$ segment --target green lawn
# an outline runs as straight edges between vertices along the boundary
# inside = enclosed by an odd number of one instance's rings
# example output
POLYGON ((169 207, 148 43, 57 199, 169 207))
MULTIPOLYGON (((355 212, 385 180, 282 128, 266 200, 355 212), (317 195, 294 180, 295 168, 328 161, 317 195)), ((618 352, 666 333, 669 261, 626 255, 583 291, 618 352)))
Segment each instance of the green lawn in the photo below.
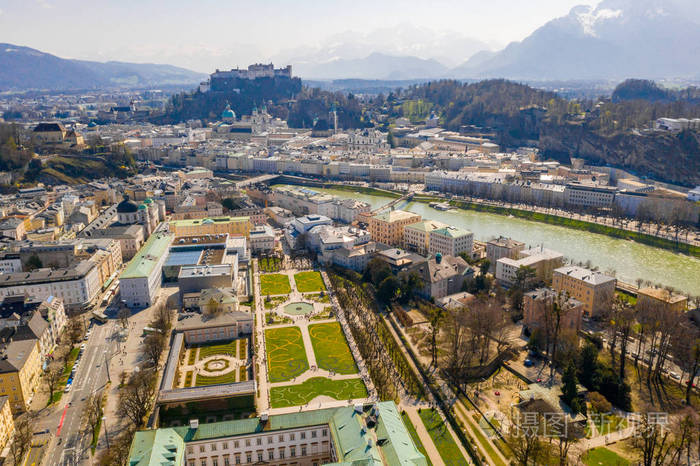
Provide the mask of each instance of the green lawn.
POLYGON ((294 275, 294 279, 296 284, 297 290, 302 293, 327 291, 323 281, 320 272, 314 271, 307 271, 305 272, 301 272, 294 275))
POLYGON ((421 452, 426 459, 428 466, 433 466, 423 444, 420 439, 415 427, 408 416, 404 411, 401 416, 405 426, 418 450, 421 452))
POLYGON ((289 294, 291 292, 291 288, 288 276, 284 274, 260 274, 261 296, 289 294))
POLYGON ((419 414, 428 432, 432 439, 444 462, 449 465, 468 464, 458 447, 453 437, 447 428, 446 424, 435 410, 431 409, 422 409, 419 414))
POLYGON ((480 445, 490 458, 496 466, 506 466, 504 462, 500 458, 494 449, 489 443, 484 434, 479 426, 479 422, 474 422, 465 415, 466 420, 470 425, 472 429, 471 429, 480 445))
POLYGON ((309 379, 301 384, 277 387, 273 387, 270 391, 271 403, 271 407, 275 408, 304 405, 318 396, 323 395, 331 397, 337 400, 343 400, 367 398, 367 391, 364 384, 360 378, 355 379, 333 380, 321 377, 316 377, 309 379))
POLYGON ((341 374, 356 374, 358 370, 339 323, 337 322, 324 323, 309 325, 308 329, 317 363, 319 368, 341 374))
POLYGON ((610 466, 625 466, 630 464, 630 462, 616 453, 604 447, 596 448, 590 450, 583 455, 581 459, 586 466, 597 466, 601 465, 610 466))
POLYGON ((197 375, 196 378, 195 386, 204 386, 222 384, 227 384, 236 383, 236 370, 232 370, 225 374, 217 376, 209 376, 197 375))
POLYGON ((265 331, 268 371, 270 382, 281 382, 290 380, 298 376, 308 370, 309 366, 300 329, 297 327, 282 327, 284 328, 268 329, 265 331))
MULTIPOLYGON (((199 351, 198 360, 202 360, 212 356, 221 355, 228 355, 232 357, 237 357, 237 348, 238 340, 234 340, 227 343, 218 344, 212 345, 196 345, 199 347, 199 351)), ((194 349, 195 345, 191 348, 194 349)))

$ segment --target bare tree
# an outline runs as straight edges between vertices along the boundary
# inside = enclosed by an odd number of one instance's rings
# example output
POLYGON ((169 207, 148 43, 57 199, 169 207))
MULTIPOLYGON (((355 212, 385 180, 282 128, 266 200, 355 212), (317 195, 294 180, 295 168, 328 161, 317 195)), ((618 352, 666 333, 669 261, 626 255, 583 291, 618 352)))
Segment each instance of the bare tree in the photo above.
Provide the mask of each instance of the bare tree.
POLYGON ((34 426, 34 420, 30 417, 29 413, 25 413, 25 414, 15 419, 15 427, 13 440, 10 449, 10 453, 13 459, 13 464, 17 466, 23 463, 24 458, 30 449, 33 436, 34 426))
POLYGON ((131 316, 131 311, 126 307, 122 307, 119 311, 117 315, 117 318, 124 329, 128 328, 129 321, 128 320, 131 316))
POLYGON ((119 393, 119 404, 120 412, 129 420, 131 424, 137 428, 141 426, 145 416, 150 410, 152 399, 155 393, 155 377, 152 371, 140 371, 132 374, 128 381, 119 393))
POLYGON ((60 381, 63 376, 64 371, 63 367, 57 364, 51 364, 47 369, 44 374, 44 381, 46 385, 49 396, 47 403, 48 406, 53 400, 53 394, 59 386, 60 381))
POLYGON ((673 446, 670 430, 663 424, 659 422, 655 413, 648 412, 640 413, 640 422, 637 428, 637 437, 635 438, 634 447, 640 454, 643 466, 659 466, 667 463, 666 461, 670 454, 673 446))
POLYGON ((156 367, 166 346, 166 338, 157 328, 155 333, 150 334, 144 338, 142 352, 147 362, 152 366, 156 367))
POLYGON ((89 396, 83 411, 83 418, 89 431, 93 439, 98 433, 100 426, 103 411, 102 407, 103 393, 94 393, 89 396))
POLYGON ((130 426, 113 439, 110 438, 110 448, 103 451, 102 455, 99 460, 100 466, 122 466, 126 465, 129 458, 130 449, 135 430, 130 426))

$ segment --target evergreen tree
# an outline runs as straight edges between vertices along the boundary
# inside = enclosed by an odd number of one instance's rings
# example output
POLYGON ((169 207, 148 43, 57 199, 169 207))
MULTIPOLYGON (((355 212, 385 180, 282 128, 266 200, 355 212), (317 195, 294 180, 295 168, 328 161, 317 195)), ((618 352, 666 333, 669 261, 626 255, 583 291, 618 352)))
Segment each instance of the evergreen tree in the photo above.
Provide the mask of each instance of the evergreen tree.
POLYGON ((578 382, 576 374, 576 367, 572 359, 567 366, 562 377, 562 399, 569 405, 575 415, 581 411, 581 404, 577 394, 577 384, 578 382))

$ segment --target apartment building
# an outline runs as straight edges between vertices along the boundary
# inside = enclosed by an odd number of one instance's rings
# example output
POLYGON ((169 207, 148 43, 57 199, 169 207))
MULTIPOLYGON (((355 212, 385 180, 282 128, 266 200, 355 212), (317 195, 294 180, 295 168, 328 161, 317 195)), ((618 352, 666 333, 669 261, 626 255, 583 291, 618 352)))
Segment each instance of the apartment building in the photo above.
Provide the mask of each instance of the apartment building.
POLYGON ((637 293, 637 301, 636 308, 641 311, 646 310, 661 312, 683 312, 687 309, 688 299, 687 297, 662 288, 647 287, 639 289, 637 293))
POLYGON ((19 341, 11 341, 2 347, 0 361, 0 396, 8 396, 12 413, 22 413, 28 408, 34 393, 40 381, 41 367, 42 362, 38 340, 21 340, 19 341))
POLYGON ((513 259, 506 257, 499 259, 496 263, 496 272, 495 277, 500 283, 506 286, 510 286, 515 283, 517 271, 523 267, 530 267, 534 272, 533 281, 537 282, 550 283, 552 279, 553 271, 563 265, 563 254, 556 251, 546 249, 543 247, 540 246, 532 248, 524 249, 520 251, 517 259, 513 259))
POLYGON ((546 317, 547 313, 551 309, 555 302, 561 307, 560 322, 559 320, 560 330, 569 330, 576 331, 580 330, 584 311, 582 302, 549 288, 540 288, 535 290, 525 293, 523 297, 523 324, 531 331, 544 328, 548 321, 546 317))
POLYGON ((447 227, 448 225, 438 221, 430 220, 424 220, 408 225, 404 229, 404 247, 423 255, 427 255, 429 252, 431 233, 435 230, 447 227))
POLYGON ((6 394, 5 396, 0 396, 0 451, 3 451, 12 437, 15 429, 14 420, 10 405, 9 398, 6 394))
POLYGON ((429 233, 429 248, 428 250, 430 254, 436 254, 440 253, 444 256, 458 256, 462 253, 471 254, 473 246, 473 233, 467 230, 452 226, 447 226, 434 230, 429 233))
POLYGON ((566 185, 564 193, 564 200, 567 205, 572 206, 600 208, 609 207, 613 204, 614 199, 617 188, 613 187, 579 183, 570 183, 566 185))
POLYGON ((496 270, 496 264, 499 259, 504 258, 517 259, 520 251, 524 249, 525 243, 517 241, 501 236, 501 237, 488 241, 486 245, 486 256, 490 263, 490 267, 489 271, 493 274, 496 270))
POLYGON ((591 317, 597 316, 611 307, 615 292, 616 283, 616 279, 599 272, 594 272, 584 268, 576 266, 565 266, 554 270, 552 278, 552 288, 558 293, 564 293, 582 303, 584 312, 591 317))
POLYGON ((374 241, 386 244, 392 246, 402 246, 404 243, 404 230, 406 226, 420 222, 422 218, 420 215, 410 212, 399 210, 392 210, 387 212, 377 214, 373 216, 369 217, 368 229, 374 241))

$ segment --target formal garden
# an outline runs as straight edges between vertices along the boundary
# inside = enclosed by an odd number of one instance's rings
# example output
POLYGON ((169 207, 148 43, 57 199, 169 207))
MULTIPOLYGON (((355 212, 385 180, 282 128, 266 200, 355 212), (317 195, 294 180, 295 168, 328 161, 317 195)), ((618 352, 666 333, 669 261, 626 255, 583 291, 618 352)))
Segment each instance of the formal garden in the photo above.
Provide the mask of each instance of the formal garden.
POLYGON ((323 377, 315 377, 307 380, 300 384, 273 387, 270 391, 271 407, 276 408, 305 405, 318 396, 326 396, 338 400, 362 399, 368 396, 366 388, 364 384, 360 378, 337 380, 330 379, 323 377))
POLYGON ((308 329, 317 363, 318 367, 333 373, 344 374, 354 374, 359 372, 339 323, 337 322, 329 322, 309 325, 308 329))
POLYGON ((321 274, 317 271, 306 271, 297 273, 294 276, 296 287, 299 292, 304 293, 321 292, 326 290, 321 274))
POLYGON ((276 273, 274 274, 264 274, 260 275, 260 292, 262 296, 287 295, 291 292, 291 288, 289 278, 286 274, 280 274, 276 273))
POLYGON ((248 338, 240 338, 233 341, 190 345, 186 348, 180 368, 180 372, 182 379, 178 385, 183 388, 189 387, 236 383, 246 381, 250 379, 249 369, 247 365, 249 344, 248 338))
POLYGON ((271 383, 288 381, 304 373, 309 367, 301 332, 298 327, 283 327, 281 328, 267 329, 265 333, 268 373, 268 377, 271 383))

